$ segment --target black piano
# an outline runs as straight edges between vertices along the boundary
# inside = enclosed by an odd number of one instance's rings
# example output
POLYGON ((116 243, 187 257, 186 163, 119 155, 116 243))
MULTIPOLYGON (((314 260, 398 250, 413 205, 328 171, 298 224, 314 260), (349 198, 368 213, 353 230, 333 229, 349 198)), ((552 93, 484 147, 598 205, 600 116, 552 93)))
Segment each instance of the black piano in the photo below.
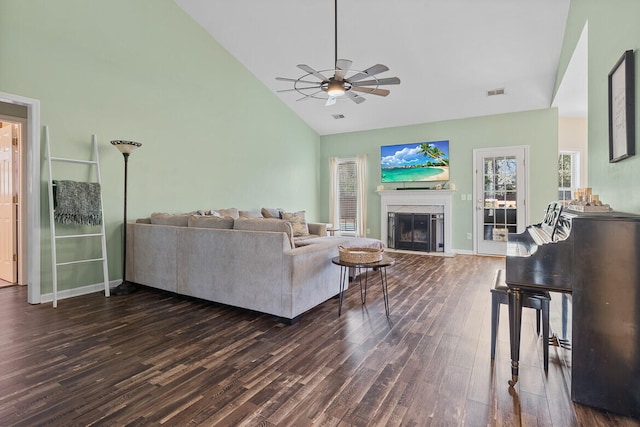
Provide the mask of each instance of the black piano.
POLYGON ((542 223, 530 226, 521 234, 510 233, 508 237, 505 281, 509 288, 509 314, 512 368, 511 387, 518 381, 522 302, 520 294, 522 290, 532 291, 541 290, 571 294, 572 341, 571 346, 571 393, 573 401, 631 417, 640 418, 640 216, 615 212, 603 213, 580 213, 565 209, 558 203, 551 203, 548 207, 542 223))

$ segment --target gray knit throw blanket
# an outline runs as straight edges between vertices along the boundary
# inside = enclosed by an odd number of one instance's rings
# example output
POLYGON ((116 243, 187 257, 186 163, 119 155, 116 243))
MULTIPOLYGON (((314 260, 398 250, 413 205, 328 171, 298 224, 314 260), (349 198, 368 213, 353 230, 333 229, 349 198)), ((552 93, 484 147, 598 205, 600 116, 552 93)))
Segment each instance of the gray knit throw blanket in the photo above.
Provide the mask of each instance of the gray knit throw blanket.
POLYGON ((54 219, 59 222, 65 224, 100 225, 102 220, 100 189, 100 183, 90 183, 65 180, 53 181, 55 186, 54 207, 54 219))

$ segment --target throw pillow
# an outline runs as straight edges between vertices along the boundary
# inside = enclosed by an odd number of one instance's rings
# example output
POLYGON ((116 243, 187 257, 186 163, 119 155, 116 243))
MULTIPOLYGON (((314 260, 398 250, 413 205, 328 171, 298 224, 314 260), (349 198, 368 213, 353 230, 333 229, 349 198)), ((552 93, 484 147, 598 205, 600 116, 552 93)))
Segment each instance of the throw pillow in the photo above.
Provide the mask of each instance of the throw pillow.
POLYGON ((230 217, 234 219, 238 219, 239 217, 239 212, 237 208, 231 208, 227 209, 222 209, 212 210, 212 214, 213 216, 222 217, 230 217))
POLYGON ((282 219, 291 223, 292 229, 293 229, 294 237, 305 236, 309 234, 307 223, 305 217, 305 211, 300 211, 292 213, 282 212, 282 219))
POLYGON ((263 216, 261 212, 257 210, 240 210, 239 213, 239 217, 242 218, 263 218, 263 216))
POLYGON ((153 213, 150 215, 151 224, 159 225, 180 226, 188 226, 188 220, 190 215, 184 214, 153 213))
POLYGON ((234 224, 234 219, 227 217, 228 218, 214 217, 209 215, 207 216, 203 216, 191 215, 188 220, 188 226, 191 227, 205 228, 220 229, 232 229, 234 224))
POLYGON ((281 214, 284 210, 280 208, 262 208, 261 211, 263 217, 266 218, 281 218, 281 214))

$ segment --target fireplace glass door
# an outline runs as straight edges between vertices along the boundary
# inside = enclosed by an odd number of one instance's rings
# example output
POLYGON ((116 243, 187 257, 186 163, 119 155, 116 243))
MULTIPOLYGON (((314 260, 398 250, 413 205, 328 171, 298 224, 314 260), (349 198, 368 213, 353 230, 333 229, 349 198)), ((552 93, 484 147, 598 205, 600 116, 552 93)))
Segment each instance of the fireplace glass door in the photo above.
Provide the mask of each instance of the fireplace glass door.
POLYGON ((388 234, 387 247, 393 249, 399 249, 428 252, 444 252, 444 214, 440 213, 413 213, 389 212, 387 221, 388 229, 387 236, 388 234))

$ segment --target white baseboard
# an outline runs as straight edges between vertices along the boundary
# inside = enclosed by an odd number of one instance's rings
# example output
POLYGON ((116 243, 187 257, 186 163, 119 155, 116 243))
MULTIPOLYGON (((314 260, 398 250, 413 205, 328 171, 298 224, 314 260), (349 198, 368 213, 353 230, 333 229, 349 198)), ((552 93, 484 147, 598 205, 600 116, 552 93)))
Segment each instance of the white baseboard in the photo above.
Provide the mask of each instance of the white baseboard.
POLYGON ((468 250, 454 249, 454 251, 456 254, 465 255, 475 255, 475 252, 472 250, 468 250))
MULTIPOLYGON (((74 297, 104 291, 104 283, 100 283, 94 284, 71 289, 58 291, 57 296, 58 300, 60 300, 74 297)), ((41 303, 53 302, 53 292, 45 294, 42 294, 40 300, 41 303)), ((115 281, 110 281, 109 284, 110 288, 117 286, 122 280, 117 280, 115 281)))

